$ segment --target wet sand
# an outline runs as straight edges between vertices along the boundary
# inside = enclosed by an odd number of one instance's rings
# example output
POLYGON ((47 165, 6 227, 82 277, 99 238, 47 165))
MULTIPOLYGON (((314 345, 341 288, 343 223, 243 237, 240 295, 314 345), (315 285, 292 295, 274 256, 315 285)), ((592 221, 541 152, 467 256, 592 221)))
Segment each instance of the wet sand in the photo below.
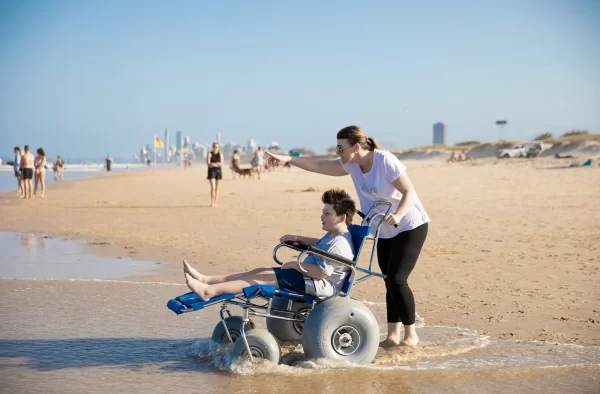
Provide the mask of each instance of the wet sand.
MULTIPOLYGON (((354 366, 326 360, 306 360, 296 347, 286 348, 280 366, 269 363, 232 363, 224 352, 212 352, 208 338, 218 318, 217 308, 175 317, 165 306, 165 300, 186 290, 184 285, 128 281, 0 280, 2 288, 0 354, 0 393, 97 393, 132 392, 224 393, 286 393, 298 386, 311 393, 343 392, 369 394, 408 392, 433 393, 457 392, 464 393, 548 392, 597 393, 600 386, 600 348, 514 341, 510 340, 491 341, 471 330, 449 327, 426 326, 419 329, 422 341, 418 350, 397 349, 388 351, 380 349, 374 363, 368 366, 354 366)), ((368 303, 383 326, 384 305, 368 303)), ((264 328, 264 319, 259 319, 256 326, 264 328)))
MULTIPOLYGON (((600 168, 563 168, 568 162, 552 159, 498 161, 488 160, 449 164, 441 161, 406 161, 410 176, 432 221, 427 242, 410 281, 417 303, 417 311, 428 323, 472 328, 497 339, 547 340, 569 343, 600 345, 600 209, 597 202, 600 191, 600 168)), ((326 177, 294 169, 281 169, 265 175, 262 180, 232 179, 226 169, 217 208, 209 208, 209 188, 204 168, 174 169, 115 174, 49 186, 45 200, 22 201, 15 193, 0 193, 0 231, 33 231, 66 238, 90 241, 90 252, 160 262, 161 269, 143 280, 182 283, 181 259, 186 258, 201 271, 209 274, 239 271, 272 264, 271 252, 279 237, 286 233, 319 236, 320 193, 330 187, 342 187, 356 196, 349 177, 326 177)), ((383 303, 384 287, 380 281, 371 279, 355 287, 354 297, 383 303)))

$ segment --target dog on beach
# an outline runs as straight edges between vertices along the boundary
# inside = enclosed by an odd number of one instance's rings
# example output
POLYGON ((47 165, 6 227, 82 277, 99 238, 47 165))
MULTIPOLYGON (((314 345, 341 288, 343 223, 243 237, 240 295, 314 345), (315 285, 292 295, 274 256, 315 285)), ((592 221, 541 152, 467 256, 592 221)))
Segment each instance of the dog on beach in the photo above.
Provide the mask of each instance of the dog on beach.
POLYGON ((231 168, 234 174, 234 178, 235 178, 235 174, 239 175, 240 178, 248 176, 249 177, 254 178, 255 173, 253 169, 251 168, 241 168, 237 166, 232 165, 231 168))

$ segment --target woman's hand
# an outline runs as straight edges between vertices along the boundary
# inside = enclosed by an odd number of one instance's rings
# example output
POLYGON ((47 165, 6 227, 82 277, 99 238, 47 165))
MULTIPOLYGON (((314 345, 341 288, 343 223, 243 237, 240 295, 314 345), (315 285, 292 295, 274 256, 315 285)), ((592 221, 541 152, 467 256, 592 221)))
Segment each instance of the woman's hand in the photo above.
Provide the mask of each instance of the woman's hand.
POLYGON ((298 242, 298 238, 296 235, 292 235, 286 234, 280 238, 280 243, 293 242, 298 242))
POLYGON ((385 216, 383 220, 387 223, 393 226, 395 226, 400 222, 401 218, 400 216, 393 214, 389 214, 385 216))
POLYGON ((286 155, 282 155, 276 154, 266 151, 265 150, 263 157, 265 161, 267 168, 275 167, 276 166, 285 164, 291 161, 293 157, 286 155))

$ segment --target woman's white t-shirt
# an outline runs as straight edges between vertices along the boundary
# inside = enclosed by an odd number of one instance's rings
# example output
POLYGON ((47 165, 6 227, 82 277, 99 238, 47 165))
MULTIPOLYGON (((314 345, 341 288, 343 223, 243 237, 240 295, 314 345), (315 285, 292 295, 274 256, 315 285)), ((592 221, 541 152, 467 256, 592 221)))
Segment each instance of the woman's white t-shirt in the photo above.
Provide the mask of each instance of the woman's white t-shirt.
MULTIPOLYGON (((343 163, 341 157, 339 160, 345 171, 351 175, 360 203, 362 212, 366 214, 377 201, 388 201, 392 203, 391 214, 396 211, 403 196, 391 183, 406 171, 406 166, 393 154, 389 152, 375 149, 373 157, 373 165, 370 171, 364 175, 358 163, 343 163)), ((386 223, 381 226, 379 237, 383 239, 392 238, 402 232, 411 230, 423 224, 431 221, 416 193, 406 214, 401 218, 397 228, 386 223)), ((377 213, 385 213, 387 206, 379 206, 374 209, 371 216, 377 213)), ((381 216, 371 223, 371 231, 373 236, 378 223, 382 218, 381 216)))

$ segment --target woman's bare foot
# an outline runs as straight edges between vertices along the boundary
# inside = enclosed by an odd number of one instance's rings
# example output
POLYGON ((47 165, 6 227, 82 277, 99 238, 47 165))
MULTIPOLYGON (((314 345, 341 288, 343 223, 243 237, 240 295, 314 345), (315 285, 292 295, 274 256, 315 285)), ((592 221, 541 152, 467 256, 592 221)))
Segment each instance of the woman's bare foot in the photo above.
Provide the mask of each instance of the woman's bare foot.
POLYGON ((396 342, 388 338, 387 338, 379 343, 379 347, 386 349, 389 349, 401 346, 413 348, 416 348, 418 343, 418 338, 415 340, 412 339, 408 340, 405 339, 399 342, 396 342))
POLYGON ((206 283, 205 276, 201 274, 195 269, 194 269, 184 258, 183 263, 184 274, 188 274, 193 278, 205 284, 206 283))
POLYGON ((404 346, 413 347, 417 347, 418 341, 419 343, 419 339, 417 336, 414 336, 403 339, 400 343, 400 345, 404 346))
POLYGON ((208 292, 208 285, 205 284, 195 279, 189 274, 185 272, 186 284, 189 289, 199 296, 203 300, 207 300, 211 298, 211 296, 208 292))
POLYGON ((387 338, 379 343, 379 347, 386 349, 392 348, 398 346, 400 346, 400 343, 394 341, 388 338, 387 338))

